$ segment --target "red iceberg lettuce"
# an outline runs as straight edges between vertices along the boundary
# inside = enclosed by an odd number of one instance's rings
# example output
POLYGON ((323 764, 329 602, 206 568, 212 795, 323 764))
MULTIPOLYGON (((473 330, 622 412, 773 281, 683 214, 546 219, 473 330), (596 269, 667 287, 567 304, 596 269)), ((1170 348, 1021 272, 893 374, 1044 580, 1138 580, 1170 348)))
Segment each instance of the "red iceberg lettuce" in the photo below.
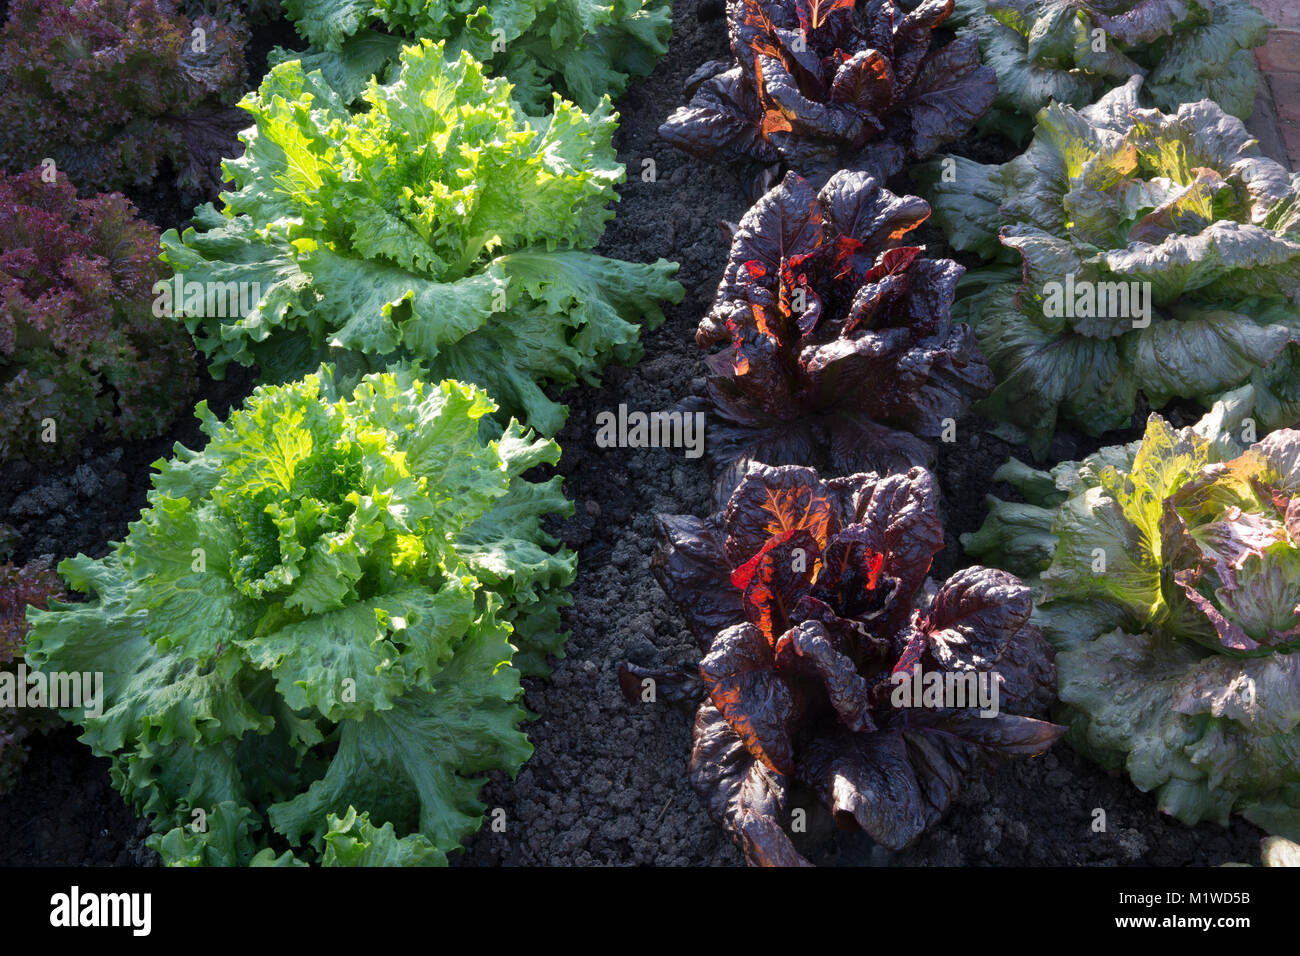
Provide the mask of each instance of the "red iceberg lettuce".
POLYGON ((982 64, 975 37, 965 37, 931 52, 931 32, 953 13, 954 0, 926 0, 910 13, 901 11, 896 0, 869 0, 856 7, 853 0, 729 0, 730 47, 736 62, 709 61, 692 75, 685 88, 691 104, 676 110, 660 128, 660 134, 676 147, 711 161, 778 165, 822 182, 837 168, 865 169, 885 178, 900 170, 907 159, 922 159, 968 131, 990 106, 998 89, 995 72, 982 64))
MULTIPOLYGON (((662 542, 652 566, 664 590, 680 605, 704 652, 698 671, 707 697, 697 709, 690 774, 711 812, 730 830, 752 864, 804 864, 781 825, 791 781, 817 791, 846 830, 860 828, 885 847, 904 848, 944 813, 966 775, 985 757, 1041 754, 1065 729, 1037 718, 1054 697, 1055 673, 1051 649, 1030 619, 1030 589, 1009 573, 981 567, 964 568, 936 589, 926 575, 943 541, 932 475, 921 467, 883 478, 870 473, 822 481, 812 468, 753 464, 723 511, 708 518, 659 516, 662 542), (979 709, 950 695, 918 707, 913 685, 918 669, 927 681, 953 687, 984 683, 996 705, 979 709)), ((635 667, 622 673, 625 688, 647 672, 635 667)))
MULTIPOLYGON (((949 259, 925 259, 923 247, 898 244, 929 215, 930 207, 920 197, 895 195, 863 172, 838 172, 817 195, 806 180, 791 173, 747 212, 735 233, 729 259, 712 308, 699 325, 695 341, 702 347, 729 345, 709 358, 710 450, 714 461, 742 473, 748 458, 773 464, 811 463, 816 448, 828 448, 830 466, 840 474, 871 470, 891 471, 932 462, 930 440, 937 438, 995 384, 969 326, 952 323, 950 311, 961 266, 949 259)), ((735 484, 722 479, 727 492, 735 484)))

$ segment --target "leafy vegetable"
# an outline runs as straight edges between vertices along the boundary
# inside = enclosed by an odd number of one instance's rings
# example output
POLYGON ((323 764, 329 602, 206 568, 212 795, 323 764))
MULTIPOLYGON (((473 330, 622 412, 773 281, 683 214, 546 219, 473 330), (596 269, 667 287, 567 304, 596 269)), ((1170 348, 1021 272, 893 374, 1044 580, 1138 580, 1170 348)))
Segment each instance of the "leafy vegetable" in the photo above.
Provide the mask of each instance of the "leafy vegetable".
POLYGON ((1099 94, 1139 73, 1146 77, 1145 92, 1155 107, 1175 112, 1181 104, 1209 98, 1243 121, 1252 113, 1258 76, 1252 49, 1265 43, 1270 23, 1245 0, 963 0, 969 32, 977 38, 985 61, 997 71, 998 106, 1032 116, 1052 101, 1082 107, 1094 101, 1099 94))
POLYGON ((302 58, 308 70, 320 69, 348 100, 357 98, 372 75, 383 72, 398 55, 402 41, 415 39, 446 40, 450 55, 467 52, 513 83, 515 98, 530 115, 537 115, 549 108, 554 90, 589 111, 597 109, 604 96, 619 97, 632 77, 648 75, 666 50, 671 30, 670 0, 468 0, 400 2, 383 0, 285 0, 285 10, 300 34, 313 45, 305 54, 279 50, 272 59, 302 58))
POLYGON ((978 535, 963 538, 967 549, 994 563, 1024 563, 1027 534, 1052 543, 1038 558, 1043 596, 1037 608, 1046 634, 1056 644, 1061 700, 1067 705, 1071 744, 1109 768, 1125 767, 1140 790, 1156 792, 1159 808, 1189 824, 1211 819, 1225 824, 1234 811, 1267 830, 1294 839, 1300 834, 1300 614, 1300 432, 1281 428, 1243 450, 1237 437, 1255 428, 1252 389, 1235 391, 1195 428, 1175 429, 1157 414, 1150 417, 1143 440, 1057 466, 1052 475, 1019 468, 1018 487, 1029 500, 1018 526, 997 517, 1007 506, 993 499, 991 518, 978 535))
POLYGON ((1300 323, 1300 177, 1262 155, 1242 123, 1208 100, 1181 105, 1174 115, 1138 107, 1138 76, 1083 110, 1056 104, 1041 110, 1033 143, 1023 155, 998 167, 950 157, 927 165, 923 173, 936 214, 956 248, 1023 261, 1019 281, 995 270, 969 276, 982 290, 959 303, 955 313, 969 319, 998 382, 985 411, 1030 433, 1034 454, 1042 455, 1059 416, 1094 434, 1129 424, 1139 388, 1155 409, 1177 396, 1210 403, 1217 394, 1250 381, 1273 407, 1262 407, 1261 428, 1277 427, 1300 405, 1300 354, 1296 347, 1300 323))
POLYGON ((83 192, 151 184, 167 164, 174 170, 176 186, 185 194, 211 197, 221 189, 221 159, 234 149, 243 118, 232 105, 244 90, 244 28, 202 15, 192 19, 177 13, 167 0, 12 0, 0 50, 0 83, 6 91, 0 103, 0 168, 11 172, 33 167, 49 156, 83 192))
POLYGON ((689 516, 659 516, 662 543, 651 564, 663 588, 681 607, 705 654, 698 671, 709 698, 698 709, 690 777, 716 818, 730 830, 751 863, 789 865, 804 863, 779 824, 795 781, 817 791, 843 827, 861 828, 885 847, 902 848, 940 818, 973 767, 987 756, 1041 754, 1065 729, 1032 717, 1050 702, 1054 678, 1051 650, 1030 620, 1030 591, 1009 573, 979 567, 965 568, 936 589, 927 577, 932 557, 943 545, 933 477, 921 467, 883 477, 868 473, 822 481, 810 467, 753 465, 735 490, 725 510, 703 520, 689 516), (915 669, 996 688, 1001 702, 997 714, 980 713, 972 701, 945 699, 907 707, 915 669))
POLYGON ((44 608, 51 596, 61 600, 66 599, 60 580, 47 564, 38 559, 18 567, 8 560, 0 566, 0 665, 9 665, 20 658, 27 630, 26 612, 28 605, 44 608))
MULTIPOLYGON (((170 830, 159 842, 161 855, 173 866, 199 867, 204 866, 302 867, 308 864, 288 850, 278 855, 269 847, 253 852, 249 835, 254 826, 250 822, 251 810, 227 799, 217 804, 215 811, 204 820, 209 833, 196 834, 190 827, 170 830)), ((367 813, 358 813, 351 806, 344 815, 328 814, 326 818, 329 828, 323 838, 324 851, 320 857, 320 866, 381 866, 412 867, 441 865, 445 859, 422 833, 418 832, 399 838, 391 822, 377 828, 370 821, 367 813)))
POLYGON ((0 176, 0 389, 0 459, 62 457, 93 433, 112 438, 146 438, 162 432, 193 393, 195 385, 193 352, 183 332, 152 314, 153 285, 160 277, 157 232, 135 215, 134 207, 118 193, 80 199, 63 173, 47 183, 39 169, 15 176, 0 176))
MULTIPOLYGON (((44 609, 51 599, 65 600, 66 596, 59 578, 44 561, 37 559, 19 567, 7 561, 0 568, 0 673, 8 672, 14 677, 15 662, 20 661, 28 628, 25 616, 29 605, 44 609)), ((27 754, 26 739, 34 733, 46 731, 57 722, 57 715, 44 708, 0 705, 0 795, 8 792, 16 783, 27 754)))
MULTIPOLYGON (((152 844, 168 862, 244 862, 284 844, 309 862, 346 852, 335 819, 356 812, 408 839, 419 833, 423 855, 438 863, 482 822, 479 788, 491 769, 514 773, 528 756, 516 646, 534 663, 562 645, 564 636, 552 633, 576 560, 539 527, 544 514, 571 510, 554 478, 540 483, 521 478, 529 468, 556 462, 560 449, 511 423, 496 441, 482 442, 479 427, 495 407, 482 391, 456 382, 427 385, 419 368, 370 375, 345 399, 326 368, 295 383, 262 387, 224 423, 198 407, 209 443, 198 453, 178 446, 173 460, 158 463, 149 507, 111 554, 97 561, 81 555, 60 564, 61 575, 90 601, 32 614, 28 661, 45 670, 103 671, 107 704, 101 717, 65 714, 85 725, 84 742, 112 759, 112 782, 154 825, 152 844), (226 801, 225 823, 195 833, 196 810, 212 817, 226 801)), ((365 827, 348 840, 375 838, 365 827)))
POLYGON ((940 438, 947 421, 961 418, 973 397, 987 394, 994 383, 969 327, 950 322, 950 308, 962 267, 950 260, 922 258, 924 247, 899 245, 929 214, 929 206, 916 196, 896 196, 863 172, 837 172, 817 195, 803 178, 791 172, 741 219, 712 309, 701 321, 695 341, 703 347, 727 343, 729 347, 709 358, 710 446, 715 459, 744 471, 746 459, 778 464, 808 463, 818 448, 828 448, 831 466, 839 473, 897 470, 930 462, 933 454, 923 438, 940 438))
POLYGON ((997 88, 993 71, 981 64, 974 38, 960 39, 931 52, 931 32, 952 13, 953 0, 927 0, 905 16, 895 0, 873 0, 860 11, 851 0, 730 0, 728 17, 733 64, 713 60, 696 71, 686 83, 690 104, 675 111, 660 128, 660 135, 673 145, 703 158, 726 163, 751 163, 793 170, 821 185, 835 169, 867 170, 882 180, 900 170, 907 159, 921 159, 967 132, 991 104, 997 88))
POLYGON ((403 51, 398 79, 366 91, 367 112, 354 115, 318 73, 305 73, 296 60, 277 65, 242 105, 254 118, 243 157, 226 165, 238 188, 224 195, 223 213, 205 205, 195 213, 199 228, 163 236, 164 256, 186 283, 202 287, 244 282, 257 293, 248 314, 207 315, 190 310, 183 318, 218 375, 229 361, 259 365, 265 377, 291 380, 324 358, 349 360, 373 371, 394 356, 420 359, 433 379, 448 377, 483 385, 508 414, 522 415, 543 434, 554 434, 563 425, 565 410, 542 393, 540 383, 594 382, 604 361, 636 361, 641 319, 652 325, 663 320, 656 300, 679 301, 684 290, 670 278, 677 266, 663 260, 647 266, 592 254, 625 174, 610 143, 616 119, 606 100, 590 116, 559 100, 550 119, 529 120, 510 101, 505 80, 488 80, 472 57, 444 61, 442 47, 425 41, 403 51))

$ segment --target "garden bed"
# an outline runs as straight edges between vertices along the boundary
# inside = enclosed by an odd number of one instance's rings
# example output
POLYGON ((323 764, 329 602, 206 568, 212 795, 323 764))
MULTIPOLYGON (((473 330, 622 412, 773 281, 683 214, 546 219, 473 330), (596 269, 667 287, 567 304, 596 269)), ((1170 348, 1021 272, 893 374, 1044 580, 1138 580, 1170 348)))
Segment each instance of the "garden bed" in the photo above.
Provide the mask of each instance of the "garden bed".
MULTIPOLYGON (((577 511, 556 532, 580 557, 573 606, 564 613, 572 637, 550 680, 526 679, 525 705, 537 715, 527 730, 536 751, 514 781, 494 776, 482 795, 488 806, 505 810, 504 832, 486 825, 453 861, 462 865, 740 865, 743 858, 707 813, 687 780, 692 714, 670 703, 628 704, 620 691, 616 669, 624 661, 653 665, 698 659, 698 650, 680 615, 649 573, 656 512, 705 514, 709 509, 709 476, 703 459, 687 459, 681 449, 601 449, 595 442, 597 414, 626 405, 629 410, 665 411, 696 388, 704 367, 693 330, 711 300, 729 248, 718 223, 738 220, 749 204, 740 176, 731 169, 698 161, 664 144, 655 130, 681 99, 682 82, 702 61, 726 56, 726 26, 718 0, 676 0, 670 49, 651 76, 635 83, 618 104, 622 121, 615 141, 630 178, 598 252, 639 262, 677 260, 686 295, 660 328, 643 336, 646 356, 637 367, 608 369, 601 389, 572 389, 559 469, 577 511), (645 159, 654 161, 654 179, 642 179, 645 159)), ((970 781, 952 811, 908 850, 891 854, 860 835, 840 834, 812 796, 795 794, 791 804, 809 808, 809 830, 795 842, 813 862, 878 865, 1214 865, 1255 860, 1262 831, 1235 818, 1232 826, 1185 826, 1157 811, 1153 798, 1136 790, 1125 775, 1106 773, 1061 744, 1042 758, 1013 762, 970 781), (1105 832, 1093 830, 1096 808, 1105 810, 1105 832)), ((107 762, 94 759, 66 728, 35 741, 17 791, 0 799, 0 865, 148 865, 157 859, 141 842, 148 831, 108 785, 107 762)), ((0 479, 0 516, 23 535, 17 562, 43 555, 104 554, 145 504, 150 462, 168 453, 174 440, 193 446, 199 438, 197 422, 179 421, 167 437, 118 447, 92 445, 60 467, 11 465, 0 479)), ((940 446, 937 473, 942 488, 947 544, 934 569, 942 577, 967 564, 956 538, 979 527, 993 471, 1011 454, 1028 461, 1028 452, 992 436, 989 423, 973 416, 959 423, 956 443, 940 446)), ((1060 431, 1051 450, 1052 459, 1079 458, 1099 447, 1139 436, 1146 409, 1140 409, 1129 430, 1096 440, 1060 431)), ((202 379, 200 394, 219 416, 251 390, 252 375, 233 370, 223 383, 202 379)), ((1012 155, 1002 143, 967 139, 956 150, 988 162, 1012 155)), ((141 201, 142 214, 164 227, 176 224, 164 197, 141 201)), ((926 226, 922 237, 935 253, 948 253, 938 229, 926 226)), ((1189 406, 1166 411, 1175 424, 1187 424, 1200 414, 1189 406)), ((890 185, 907 192, 906 175, 890 185)))

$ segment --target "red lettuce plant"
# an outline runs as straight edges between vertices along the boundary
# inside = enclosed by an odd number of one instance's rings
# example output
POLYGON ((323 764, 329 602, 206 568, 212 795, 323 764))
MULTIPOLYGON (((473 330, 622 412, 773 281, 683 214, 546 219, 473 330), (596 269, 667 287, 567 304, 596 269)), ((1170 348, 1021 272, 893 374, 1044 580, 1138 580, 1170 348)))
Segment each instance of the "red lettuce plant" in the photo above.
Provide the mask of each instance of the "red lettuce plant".
POLYGON ((26 617, 27 606, 32 605, 46 610, 50 596, 63 601, 67 599, 60 578, 45 562, 37 559, 19 567, 8 561, 0 566, 0 667, 10 665, 21 657, 23 644, 28 628, 26 617))
MULTIPOLYGON (((1056 680, 1051 649, 1030 619, 1030 590, 1009 573, 981 567, 962 569, 937 589, 927 577, 933 556, 944 544, 932 475, 921 467, 883 477, 868 473, 822 481, 810 467, 752 465, 724 509, 707 519, 659 515, 661 545, 651 565, 664 590, 680 605, 704 653, 698 671, 707 696, 697 711, 690 771, 693 785, 754 864, 804 864, 780 824, 792 781, 817 791, 845 829, 860 828, 885 847, 904 848, 945 812, 965 776, 982 760, 998 755, 1033 755, 1045 751, 1065 729, 1034 717, 1050 704, 1056 680), (919 666, 923 675, 997 687, 995 715, 943 699, 919 708, 905 679, 919 666)), ((648 672, 629 667, 622 675, 626 690, 648 672)))
MULTIPOLYGON (((58 575, 44 562, 35 560, 20 567, 7 562, 0 566, 0 672, 12 669, 22 655, 22 648, 28 629, 26 613, 29 604, 47 610, 49 599, 66 600, 67 596, 58 575)), ((21 709, 11 706, 0 706, 0 795, 12 789, 27 755, 26 740, 31 734, 45 730, 57 723, 56 711, 40 708, 21 709)))
POLYGON ((970 130, 991 104, 998 88, 994 71, 982 65, 975 37, 962 38, 931 52, 931 32, 953 12, 954 0, 926 0, 910 13, 903 13, 897 0, 870 0, 857 6, 852 0, 729 0, 730 46, 735 62, 709 61, 686 81, 690 105, 677 109, 660 128, 660 135, 675 146, 705 159, 785 167, 823 182, 835 168, 867 169, 884 179, 900 170, 907 159, 921 159, 970 130))
POLYGON ((153 314, 153 284, 162 278, 157 230, 135 216, 134 207, 118 193, 79 200, 73 187, 61 173, 54 182, 45 182, 39 169, 16 176, 0 176, 0 461, 16 457, 61 457, 77 446, 76 441, 94 431, 109 438, 141 438, 159 434, 187 402, 195 387, 193 349, 183 329, 153 314))
POLYGON ((214 197, 222 186, 221 158, 237 154, 237 133, 247 122, 234 105, 245 85, 243 46, 246 31, 202 15, 192 19, 177 13, 169 0, 12 0, 0 47, 0 83, 6 91, 0 107, 0 168, 10 172, 31 167, 50 157, 84 193, 150 183, 162 162, 171 162, 177 187, 186 193, 214 197))
POLYGON ((741 219, 712 309, 699 324, 695 341, 702 347, 728 345, 709 358, 708 394, 711 405, 709 445, 714 461, 743 472, 746 458, 774 464, 810 463, 817 448, 828 448, 831 467, 838 473, 897 470, 931 462, 931 447, 924 439, 941 437, 948 420, 955 421, 995 383, 968 325, 952 323, 949 311, 963 267, 949 259, 925 259, 923 247, 899 244, 930 214, 928 203, 915 196, 896 196, 865 173, 841 171, 816 195, 807 181, 791 172, 741 219))

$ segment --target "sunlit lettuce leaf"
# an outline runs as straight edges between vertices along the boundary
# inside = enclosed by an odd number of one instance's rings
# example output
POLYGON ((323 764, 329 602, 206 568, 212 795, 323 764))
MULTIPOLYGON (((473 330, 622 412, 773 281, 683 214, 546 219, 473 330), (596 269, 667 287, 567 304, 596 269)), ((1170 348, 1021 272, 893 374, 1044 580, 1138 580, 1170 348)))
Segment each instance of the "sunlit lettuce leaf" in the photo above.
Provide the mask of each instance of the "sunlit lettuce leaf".
POLYGON ((528 755, 517 650, 535 672, 564 644, 557 614, 576 562, 540 524, 546 514, 570 512, 556 477, 538 483, 522 473, 557 461, 558 447, 513 423, 496 431, 485 420, 496 407, 481 390, 452 381, 428 385, 419 366, 368 376, 349 394, 336 386, 329 368, 284 386, 263 386, 224 422, 199 405, 207 446, 158 462, 149 506, 107 558, 68 558, 59 568, 70 586, 91 599, 32 614, 28 661, 44 669, 103 673, 105 701, 101 713, 65 712, 84 727, 83 742, 112 761, 112 782, 153 824, 163 859, 173 863, 242 865, 267 861, 272 842, 288 840, 298 858, 312 863, 443 862, 483 818, 477 795, 488 771, 515 772, 528 755), (193 827, 197 810, 211 821, 207 831, 193 827))
POLYGON ((1257 413, 1261 430, 1290 424, 1300 394, 1289 372, 1300 359, 1300 177, 1263 155, 1242 123, 1208 100, 1181 104, 1169 115, 1139 106, 1141 76, 1081 109, 1055 103, 1039 111, 1034 139, 1023 155, 998 167, 946 156, 919 170, 937 219, 957 248, 1022 267, 1018 279, 1007 278, 1001 266, 969 273, 955 310, 971 324, 998 382, 983 410, 1029 433, 1032 452, 1041 457, 1059 421, 1095 435, 1130 424, 1140 391, 1154 409, 1176 398, 1194 398, 1209 406, 1220 394, 1250 382, 1258 393, 1257 413))
POLYGON ((326 359, 377 371, 397 357, 420 359, 432 375, 473 382, 488 388, 504 408, 547 435, 562 427, 565 409, 544 395, 543 387, 594 381, 606 361, 635 361, 641 325, 662 322, 659 300, 679 300, 684 291, 672 278, 676 265, 631 263, 588 252, 599 241, 625 173, 611 146, 616 119, 605 99, 588 114, 561 100, 547 119, 529 119, 510 101, 506 81, 488 78, 469 54, 445 60, 443 46, 424 41, 405 50, 391 83, 371 83, 364 96, 368 110, 355 114, 319 72, 306 73, 298 61, 281 62, 241 104, 256 122, 245 134, 245 154, 225 167, 236 185, 221 214, 204 206, 182 239, 172 230, 163 237, 164 257, 184 282, 201 290, 241 282, 252 300, 242 314, 179 313, 219 376, 227 363, 258 364, 270 380, 295 379, 326 359))
POLYGON ((1083 462, 1062 462, 1050 474, 1015 465, 998 474, 1014 483, 1027 502, 1019 504, 993 500, 985 526, 962 542, 978 559, 995 564, 1036 564, 1042 575, 1030 580, 1040 597, 1035 618, 1058 649, 1057 664, 1069 742, 1107 767, 1126 768, 1139 789, 1155 792, 1159 807, 1189 824, 1211 819, 1225 824, 1234 811, 1270 831, 1293 839, 1300 830, 1300 496, 1300 431, 1280 429, 1255 442, 1257 396, 1249 385, 1227 396, 1194 428, 1175 429, 1153 413, 1142 441, 1103 449, 1083 462))

